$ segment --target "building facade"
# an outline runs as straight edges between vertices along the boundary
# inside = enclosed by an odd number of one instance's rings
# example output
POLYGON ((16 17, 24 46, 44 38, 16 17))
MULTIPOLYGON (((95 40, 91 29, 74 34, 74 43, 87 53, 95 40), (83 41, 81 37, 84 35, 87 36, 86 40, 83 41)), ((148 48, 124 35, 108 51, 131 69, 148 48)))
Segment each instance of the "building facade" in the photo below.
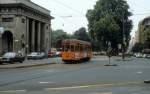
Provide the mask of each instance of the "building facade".
POLYGON ((148 17, 144 18, 139 24, 138 29, 138 31, 136 35, 138 44, 139 43, 143 43, 143 37, 142 33, 148 28, 150 28, 150 17, 148 17))
POLYGON ((0 0, 0 26, 1 30, 0 35, 0 54, 7 52, 16 52, 20 51, 25 54, 25 53, 27 54, 31 52, 47 52, 51 47, 51 20, 54 18, 50 15, 50 11, 34 3, 29 0, 0 0))

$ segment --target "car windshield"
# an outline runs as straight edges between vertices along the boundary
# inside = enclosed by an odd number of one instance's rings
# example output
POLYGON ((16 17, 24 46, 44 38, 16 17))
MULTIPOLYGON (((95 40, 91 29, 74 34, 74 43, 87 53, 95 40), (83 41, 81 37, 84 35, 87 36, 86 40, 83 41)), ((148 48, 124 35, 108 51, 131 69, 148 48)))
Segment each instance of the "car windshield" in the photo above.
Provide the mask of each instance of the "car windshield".
POLYGON ((33 53, 30 54, 32 55, 38 55, 38 53, 37 52, 33 52, 33 53))
POLYGON ((5 58, 11 58, 15 57, 16 53, 7 53, 2 56, 5 58))
POLYGON ((40 55, 45 55, 45 53, 41 52, 40 55))

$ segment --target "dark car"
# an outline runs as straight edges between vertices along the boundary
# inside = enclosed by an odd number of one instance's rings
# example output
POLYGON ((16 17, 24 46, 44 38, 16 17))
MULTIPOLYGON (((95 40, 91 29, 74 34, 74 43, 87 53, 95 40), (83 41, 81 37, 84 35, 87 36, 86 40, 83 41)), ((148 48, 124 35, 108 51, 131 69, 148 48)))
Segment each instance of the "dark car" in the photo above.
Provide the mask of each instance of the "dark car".
POLYGON ((44 52, 33 52, 27 56, 27 59, 37 60, 40 59, 44 59, 48 57, 44 52))
POLYGON ((25 57, 21 55, 14 52, 7 52, 9 53, 5 53, 2 57, 1 59, 0 57, 0 61, 1 65, 3 63, 11 63, 18 62, 23 63, 23 62, 25 59, 25 57))

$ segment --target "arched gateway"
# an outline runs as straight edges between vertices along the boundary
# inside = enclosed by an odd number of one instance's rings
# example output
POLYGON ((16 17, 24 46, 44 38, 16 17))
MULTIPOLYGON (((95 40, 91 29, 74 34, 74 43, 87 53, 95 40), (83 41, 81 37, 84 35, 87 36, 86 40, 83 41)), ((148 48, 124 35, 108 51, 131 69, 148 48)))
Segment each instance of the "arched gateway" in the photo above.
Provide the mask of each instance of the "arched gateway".
POLYGON ((9 52, 13 51, 13 36, 12 32, 8 31, 5 31, 2 35, 2 46, 3 52, 9 52))

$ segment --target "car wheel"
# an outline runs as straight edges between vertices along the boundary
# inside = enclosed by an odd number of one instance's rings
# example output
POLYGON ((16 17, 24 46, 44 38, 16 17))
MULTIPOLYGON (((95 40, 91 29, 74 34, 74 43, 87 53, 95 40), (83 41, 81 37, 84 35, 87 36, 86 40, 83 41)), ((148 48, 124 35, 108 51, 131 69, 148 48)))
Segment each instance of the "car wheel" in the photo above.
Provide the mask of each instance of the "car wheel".
POLYGON ((20 61, 20 63, 23 63, 23 61, 20 61))
POLYGON ((10 61, 10 64, 14 64, 14 62, 12 61, 10 61))

